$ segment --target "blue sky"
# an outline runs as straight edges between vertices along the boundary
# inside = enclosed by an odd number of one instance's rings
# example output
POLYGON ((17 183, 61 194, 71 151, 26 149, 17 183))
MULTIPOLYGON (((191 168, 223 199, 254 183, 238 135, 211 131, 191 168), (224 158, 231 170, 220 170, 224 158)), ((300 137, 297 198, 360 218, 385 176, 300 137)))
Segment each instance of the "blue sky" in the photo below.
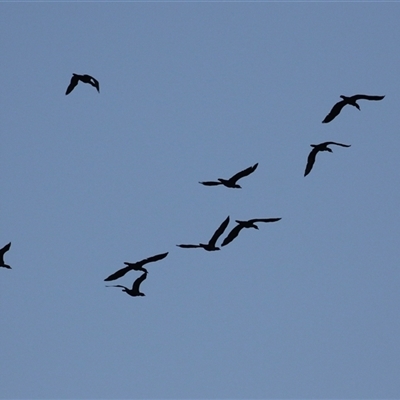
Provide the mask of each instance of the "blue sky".
MULTIPOLYGON (((398 3, 167 3, 1 3, 0 21, 2 86, 1 205, 0 246, 13 242, 5 261, 14 268, 0 271, 1 352, 0 363, 0 398, 400 398, 399 247, 399 119, 400 9, 398 3), (147 296, 133 299, 115 288, 106 288, 103 279, 124 265, 168 250, 168 258, 148 266, 149 275, 140 288, 147 296), (178 248, 175 244, 205 242, 229 214, 233 228, 235 219, 282 217, 281 221, 242 232, 236 240, 218 252, 178 248), (360 93, 387 96, 380 102, 359 101, 361 112, 348 105, 331 124, 320 123, 340 96, 360 93), (242 190, 201 186, 198 181, 226 178, 258 162, 258 170, 240 182, 242 190), (320 153, 309 176, 302 177, 311 143, 334 141, 351 144, 350 148, 333 147, 333 153, 320 153), (69 96, 63 95, 73 73, 93 75, 100 83, 100 95, 89 85, 79 84, 69 96)), ((117 282, 129 287, 139 274, 132 271, 117 282)))

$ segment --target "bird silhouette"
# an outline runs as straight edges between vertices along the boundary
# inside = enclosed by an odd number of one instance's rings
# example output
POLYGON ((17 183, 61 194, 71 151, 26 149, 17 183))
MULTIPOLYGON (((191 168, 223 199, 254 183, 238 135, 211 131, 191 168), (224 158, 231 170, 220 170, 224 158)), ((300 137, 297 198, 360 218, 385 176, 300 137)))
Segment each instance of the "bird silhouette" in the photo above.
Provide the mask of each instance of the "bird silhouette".
POLYGON ((0 267, 5 267, 3 268, 11 269, 11 266, 5 264, 4 259, 4 254, 10 249, 11 243, 12 242, 10 242, 1 249, 0 250, 0 267))
POLYGON ((322 122, 323 123, 328 123, 334 119, 341 111, 344 106, 347 105, 351 105, 355 107, 359 110, 360 110, 360 106, 355 102, 358 100, 372 100, 376 101, 381 100, 386 96, 374 96, 359 94, 348 97, 341 95, 342 100, 336 103, 333 107, 329 113, 322 122))
POLYGON ((178 247, 185 248, 202 248, 208 251, 213 251, 220 250, 220 248, 216 246, 216 242, 221 235, 222 235, 226 228, 229 223, 229 215, 222 223, 219 227, 215 232, 209 242, 205 244, 201 243, 197 245, 189 244, 183 244, 177 245, 178 247))
POLYGON ((105 279, 103 280, 106 281, 112 281, 117 279, 123 276, 127 273, 132 270, 138 271, 142 271, 146 273, 148 273, 147 269, 143 268, 145 264, 161 260, 165 258, 168 254, 168 252, 160 254, 159 254, 140 261, 134 263, 124 262, 127 266, 117 271, 105 279))
POLYGON ((305 176, 309 174, 313 166, 318 152, 323 151, 333 152, 333 150, 326 146, 331 145, 336 145, 344 147, 349 147, 352 145, 341 144, 343 143, 331 142, 325 142, 317 145, 311 144, 313 148, 310 153, 308 157, 304 175, 305 176))
POLYGON ((255 223, 260 222, 266 222, 264 223, 275 222, 281 220, 281 218, 270 218, 266 219, 251 219, 247 221, 236 220, 236 221, 238 225, 232 229, 228 235, 223 241, 221 245, 221 247, 225 246, 234 240, 239 234, 242 229, 247 228, 254 228, 258 230, 259 229, 257 225, 255 225, 255 223))
POLYGON ((96 88, 99 93, 100 91, 99 87, 99 83, 96 79, 89 75, 85 74, 86 75, 81 75, 73 73, 70 83, 67 89, 65 94, 67 95, 72 92, 72 90, 76 87, 79 82, 80 81, 84 83, 87 83, 91 85, 96 88))
POLYGON ((126 292, 129 295, 134 297, 141 296, 145 296, 145 294, 139 291, 140 284, 147 278, 147 272, 144 272, 140 277, 135 280, 132 286, 132 290, 122 285, 106 285, 106 287, 116 287, 123 288, 122 292, 126 292))
POLYGON ((222 178, 218 178, 218 181, 210 181, 198 182, 206 186, 210 186, 223 185, 229 188, 241 188, 241 186, 236 183, 238 180, 244 177, 249 175, 255 171, 258 165, 258 163, 256 163, 256 164, 252 166, 247 168, 244 170, 237 173, 227 180, 222 178))

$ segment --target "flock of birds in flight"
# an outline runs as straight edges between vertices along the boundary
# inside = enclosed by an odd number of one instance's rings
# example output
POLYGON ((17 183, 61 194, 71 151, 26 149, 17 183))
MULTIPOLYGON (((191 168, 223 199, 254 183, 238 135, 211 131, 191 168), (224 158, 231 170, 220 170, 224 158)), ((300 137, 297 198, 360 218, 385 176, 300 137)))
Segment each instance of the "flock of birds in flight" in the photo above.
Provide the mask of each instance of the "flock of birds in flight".
MULTIPOLYGON (((148 272, 144 265, 164 259, 168 255, 168 251, 133 263, 125 262, 126 266, 107 277, 104 281, 113 281, 122 277, 130 271, 140 271, 143 273, 133 282, 132 289, 121 285, 109 285, 106 287, 115 287, 122 288, 122 291, 133 297, 146 295, 140 291, 140 285, 147 277, 148 272)), ((358 100, 368 100, 377 101, 381 100, 386 96, 375 96, 359 94, 349 97, 341 95, 342 100, 336 103, 328 114, 321 123, 328 123, 338 116, 342 109, 347 105, 351 105, 360 110, 360 106, 357 103, 358 100)), ((236 220, 237 225, 232 229, 219 246, 223 247, 229 244, 238 236, 242 229, 249 228, 259 229, 256 223, 262 222, 267 223, 279 221, 282 218, 257 218, 244 221, 236 220)), ((204 181, 199 183, 206 186, 213 186, 222 185, 228 188, 241 188, 237 181, 251 174, 257 169, 258 163, 237 173, 228 179, 219 178, 215 181, 204 181)), ((183 248, 201 248, 207 251, 212 251, 221 250, 216 245, 217 241, 224 233, 230 221, 229 215, 220 225, 207 243, 191 244, 179 244, 178 247, 183 248)), ((352 145, 329 141, 318 144, 311 144, 312 149, 308 156, 304 176, 307 176, 311 171, 314 165, 316 159, 316 155, 320 152, 334 152, 327 146, 334 145, 345 147, 349 147, 352 145)), ((89 75, 81 75, 73 73, 70 83, 65 94, 67 95, 71 93, 80 81, 92 85, 100 93, 99 83, 96 79, 89 75)), ((6 264, 4 260, 4 256, 11 246, 11 242, 0 249, 0 267, 11 269, 11 266, 6 264)))

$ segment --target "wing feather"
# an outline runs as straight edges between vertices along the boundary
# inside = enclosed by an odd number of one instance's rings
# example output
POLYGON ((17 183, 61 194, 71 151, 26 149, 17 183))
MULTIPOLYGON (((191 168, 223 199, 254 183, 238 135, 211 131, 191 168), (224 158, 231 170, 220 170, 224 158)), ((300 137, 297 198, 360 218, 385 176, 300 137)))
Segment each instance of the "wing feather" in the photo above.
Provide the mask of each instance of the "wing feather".
POLYGON ((199 183, 204 185, 207 186, 214 186, 223 184, 221 182, 211 181, 205 181, 203 182, 199 182, 199 183))
POLYGON ((341 111, 342 109, 346 104, 347 103, 343 100, 341 101, 340 101, 334 105, 329 113, 322 122, 323 123, 328 123, 334 119, 341 111))
POLYGON ((79 81, 79 77, 78 76, 74 74, 71 79, 69 86, 67 88, 65 95, 67 95, 72 92, 72 91, 77 85, 79 81))
POLYGON ((249 175, 255 171, 258 165, 258 163, 256 163, 256 164, 241 171, 232 176, 229 180, 229 181, 234 182, 244 177, 249 175))
POLYGON ((165 258, 168 254, 168 252, 164 253, 158 254, 157 255, 149 257, 149 258, 142 260, 136 263, 136 264, 140 264, 142 266, 148 263, 149 263, 161 260, 165 258))
POLYGON ((91 85, 95 87, 100 94, 99 81, 92 77, 90 78, 94 81, 90 83, 92 84, 91 85))
POLYGON ((221 235, 222 235, 229 223, 230 217, 228 216, 221 224, 217 230, 215 232, 210 240, 208 244, 215 247, 216 242, 221 235))
POLYGON ((384 94, 383 96, 371 95, 358 94, 353 96, 352 97, 355 101, 363 99, 366 100, 372 100, 376 101, 381 100, 386 96, 384 94))
POLYGON ((4 265, 4 254, 10 249, 11 243, 12 242, 10 242, 1 249, 0 250, 0 265, 4 265))
POLYGON ((124 286, 120 285, 106 285, 106 287, 116 287, 128 289, 124 286))
POLYGON ((331 145, 336 145, 344 147, 351 147, 351 145, 348 145, 336 142, 324 142, 326 143, 322 143, 326 146, 331 145))
POLYGON ((139 289, 140 285, 147 277, 147 273, 145 271, 140 277, 135 280, 132 286, 132 291, 139 293, 139 289))
POLYGON ((105 281, 112 281, 118 279, 123 276, 130 271, 134 269, 135 268, 131 265, 129 265, 119 270, 112 274, 108 277, 103 280, 105 281))
POLYGON ((7 244, 1 249, 0 250, 0 255, 4 255, 10 248, 11 246, 11 242, 7 244))
POLYGON ((316 156, 316 155, 318 152, 317 148, 314 147, 310 153, 307 160, 307 164, 305 169, 304 176, 307 176, 310 172, 315 162, 316 156))
POLYGON ((221 247, 225 246, 235 239, 244 227, 242 224, 238 224, 237 226, 232 229, 228 235, 223 241, 221 245, 221 247))
POLYGON ((266 219, 252 219, 248 221, 252 223, 263 222, 267 223, 271 222, 275 222, 281 220, 281 218, 270 218, 266 219))

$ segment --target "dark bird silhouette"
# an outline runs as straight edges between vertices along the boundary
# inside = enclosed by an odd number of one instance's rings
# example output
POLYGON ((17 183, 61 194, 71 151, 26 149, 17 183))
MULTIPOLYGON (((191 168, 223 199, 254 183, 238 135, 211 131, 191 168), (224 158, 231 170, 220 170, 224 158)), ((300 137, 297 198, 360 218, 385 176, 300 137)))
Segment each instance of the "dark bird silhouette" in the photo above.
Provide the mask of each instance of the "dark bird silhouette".
POLYGON ((147 272, 144 272, 140 277, 135 280, 132 286, 132 290, 122 285, 110 285, 105 287, 116 287, 123 288, 122 292, 126 292, 129 295, 134 297, 139 296, 145 296, 145 294, 139 291, 140 284, 147 278, 147 272))
POLYGON ((241 188, 241 186, 236 183, 238 180, 244 177, 249 175, 255 171, 258 165, 258 163, 256 163, 256 164, 252 166, 247 168, 244 170, 237 173, 227 180, 222 178, 218 178, 218 181, 212 181, 198 182, 206 186, 210 186, 223 185, 229 188, 241 188))
POLYGON ((281 218, 270 218, 268 219, 253 219, 246 221, 237 220, 235 221, 239 224, 237 226, 233 228, 226 238, 225 238, 222 243, 220 247, 225 246, 235 239, 243 228, 254 228, 258 230, 259 229, 257 225, 255 225, 255 223, 260 222, 264 222, 266 223, 271 222, 275 222, 281 220, 281 218))
POLYGON ((367 95, 360 94, 349 97, 347 97, 342 95, 340 96, 343 100, 340 101, 335 104, 329 113, 322 122, 323 123, 328 123, 334 119, 341 111, 344 106, 347 105, 351 105, 355 107, 359 110, 360 110, 360 106, 355 102, 358 100, 364 99, 365 100, 381 100, 386 96, 373 96, 367 95))
POLYGON ((178 247, 185 248, 202 248, 208 251, 213 251, 220 250, 220 248, 216 246, 216 242, 221 235, 222 235, 226 228, 229 223, 229 215, 222 223, 219 227, 215 232, 210 240, 207 244, 201 243, 197 245, 187 244, 183 244, 177 245, 178 247))
POLYGON ((123 276, 127 273, 132 270, 138 271, 142 271, 146 273, 148 273, 147 269, 143 268, 144 265, 148 263, 158 261, 164 259, 168 254, 168 252, 160 254, 159 254, 140 261, 134 263, 124 262, 127 266, 117 271, 105 279, 103 280, 106 281, 112 281, 117 279, 123 276))
POLYGON ((325 142, 317 145, 311 144, 310 146, 314 147, 313 148, 310 153, 308 157, 304 175, 305 176, 309 174, 313 166, 318 152, 323 151, 334 152, 328 147, 326 146, 331 145, 336 145, 344 147, 349 147, 352 145, 348 145, 335 142, 325 142))
POLYGON ((84 83, 87 83, 91 85, 96 88, 99 93, 100 91, 99 87, 99 83, 96 79, 89 75, 85 74, 86 75, 81 75, 73 73, 70 83, 67 89, 65 94, 67 95, 72 92, 72 90, 76 87, 79 82, 80 81, 84 83))
POLYGON ((4 254, 10 249, 11 243, 12 242, 10 242, 1 249, 0 250, 0 267, 5 267, 3 268, 11 269, 11 266, 5 264, 4 259, 4 254))

